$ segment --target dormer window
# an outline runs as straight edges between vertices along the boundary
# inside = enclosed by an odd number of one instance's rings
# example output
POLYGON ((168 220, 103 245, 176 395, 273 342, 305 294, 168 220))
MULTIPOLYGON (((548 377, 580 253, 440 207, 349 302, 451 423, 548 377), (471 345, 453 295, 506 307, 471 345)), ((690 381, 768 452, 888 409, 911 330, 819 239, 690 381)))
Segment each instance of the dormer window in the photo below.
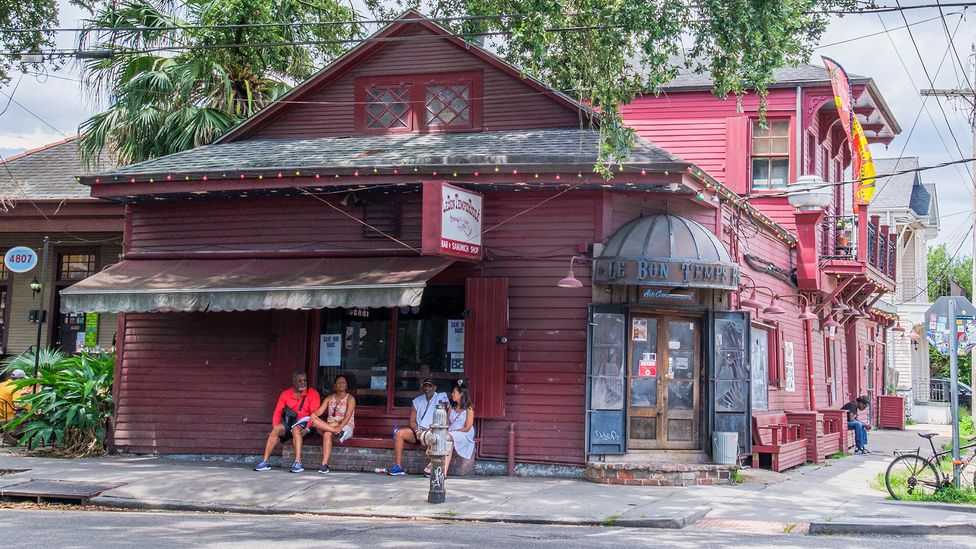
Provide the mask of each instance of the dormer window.
POLYGON ((481 73, 451 73, 445 74, 367 78, 357 78, 356 96, 357 102, 356 116, 357 127, 368 133, 461 131, 479 130, 481 125, 480 113, 481 73))
POLYGON ((751 149, 752 190, 757 191, 787 188, 789 177, 790 127, 789 120, 769 120, 766 127, 762 127, 757 121, 753 121, 751 149))

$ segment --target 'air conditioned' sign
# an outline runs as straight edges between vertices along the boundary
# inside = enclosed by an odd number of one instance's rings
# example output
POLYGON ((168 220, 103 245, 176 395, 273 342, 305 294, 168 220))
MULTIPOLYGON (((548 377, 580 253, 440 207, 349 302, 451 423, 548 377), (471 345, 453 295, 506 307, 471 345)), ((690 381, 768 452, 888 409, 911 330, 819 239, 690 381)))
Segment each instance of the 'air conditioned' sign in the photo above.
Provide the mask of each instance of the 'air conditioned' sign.
POLYGON ((482 240, 483 197, 479 194, 442 182, 424 182, 423 193, 423 254, 440 255, 472 260, 479 260, 483 257, 482 240))

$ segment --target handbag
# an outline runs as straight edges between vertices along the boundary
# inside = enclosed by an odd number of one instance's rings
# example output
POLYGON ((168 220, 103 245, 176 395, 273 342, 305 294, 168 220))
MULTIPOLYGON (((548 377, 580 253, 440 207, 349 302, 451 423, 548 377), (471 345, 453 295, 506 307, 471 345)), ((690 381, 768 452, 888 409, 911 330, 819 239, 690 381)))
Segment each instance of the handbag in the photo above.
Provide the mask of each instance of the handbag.
MULTIPOLYGON (((280 437, 283 441, 290 437, 292 426, 299 420, 299 413, 286 405, 283 410, 282 421, 285 426, 285 434, 280 437)), ((305 401, 307 394, 302 396, 298 406, 299 410, 301 410, 305 401)))

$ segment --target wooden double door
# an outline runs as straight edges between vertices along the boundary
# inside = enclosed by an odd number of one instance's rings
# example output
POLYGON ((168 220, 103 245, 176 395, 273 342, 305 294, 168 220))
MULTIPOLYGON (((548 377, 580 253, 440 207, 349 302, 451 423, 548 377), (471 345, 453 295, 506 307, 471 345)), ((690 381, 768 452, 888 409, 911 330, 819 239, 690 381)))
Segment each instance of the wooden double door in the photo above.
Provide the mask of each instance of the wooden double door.
POLYGON ((688 316, 636 314, 631 316, 628 379, 628 449, 700 449, 700 420, 701 322, 699 318, 688 316))

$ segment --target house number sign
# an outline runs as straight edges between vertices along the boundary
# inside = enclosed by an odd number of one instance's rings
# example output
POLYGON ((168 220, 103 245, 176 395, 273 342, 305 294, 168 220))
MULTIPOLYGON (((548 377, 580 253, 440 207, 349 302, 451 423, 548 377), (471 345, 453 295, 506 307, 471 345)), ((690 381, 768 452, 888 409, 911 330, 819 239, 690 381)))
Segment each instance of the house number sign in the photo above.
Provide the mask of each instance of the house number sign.
POLYGON ((23 246, 17 246, 7 251, 4 257, 4 264, 9 271, 16 273, 23 273, 32 270, 37 264, 38 258, 37 254, 33 249, 23 246))

